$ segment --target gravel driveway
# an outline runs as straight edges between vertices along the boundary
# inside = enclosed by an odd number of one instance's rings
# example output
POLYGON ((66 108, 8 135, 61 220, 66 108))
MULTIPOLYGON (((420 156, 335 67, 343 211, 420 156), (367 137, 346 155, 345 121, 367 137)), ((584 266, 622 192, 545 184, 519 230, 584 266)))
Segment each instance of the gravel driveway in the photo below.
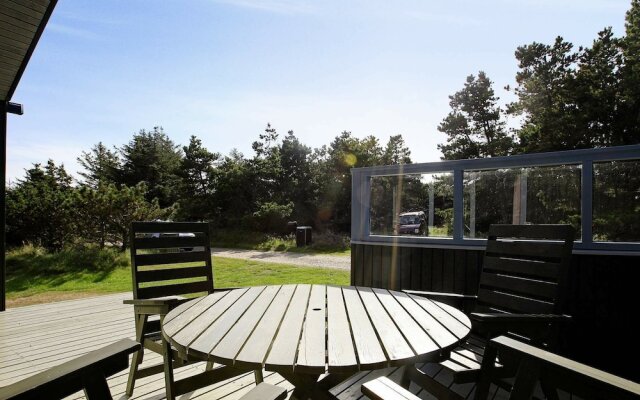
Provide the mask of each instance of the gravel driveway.
POLYGON ((219 248, 213 248, 212 252, 214 256, 231 258, 246 259, 258 261, 316 267, 340 269, 349 271, 351 260, 349 256, 326 255, 320 254, 309 254, 251 250, 233 249, 219 248))

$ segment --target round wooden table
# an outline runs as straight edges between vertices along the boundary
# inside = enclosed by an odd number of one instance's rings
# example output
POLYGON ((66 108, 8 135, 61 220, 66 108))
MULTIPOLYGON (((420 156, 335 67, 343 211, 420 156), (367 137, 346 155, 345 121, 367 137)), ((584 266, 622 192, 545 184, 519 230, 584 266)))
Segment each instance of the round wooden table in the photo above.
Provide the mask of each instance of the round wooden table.
POLYGON ((470 333, 471 321, 460 311, 445 304, 401 292, 365 287, 345 287, 301 284, 293 285, 249 287, 219 292, 184 303, 169 313, 164 319, 163 336, 180 351, 197 358, 247 370, 275 370, 295 386, 294 398, 333 398, 328 391, 331 385, 359 371, 377 369, 426 361, 438 361, 470 333), (322 381, 318 382, 318 376, 328 373, 322 381))

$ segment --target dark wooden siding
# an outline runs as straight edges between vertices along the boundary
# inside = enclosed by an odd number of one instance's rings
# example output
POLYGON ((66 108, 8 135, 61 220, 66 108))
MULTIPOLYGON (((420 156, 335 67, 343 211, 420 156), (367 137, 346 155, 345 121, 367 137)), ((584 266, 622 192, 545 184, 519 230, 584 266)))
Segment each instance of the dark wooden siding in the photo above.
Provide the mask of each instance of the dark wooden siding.
MULTIPOLYGON (((640 256, 580 255, 573 255, 567 287, 565 312, 574 319, 562 335, 561 353, 575 359, 636 381, 640 381, 640 369, 636 366, 640 357, 640 346, 637 346, 639 331, 633 327, 640 321, 640 300, 636 295, 640 281, 640 256)), ((407 289, 454 292, 464 294, 476 294, 484 251, 473 250, 400 247, 354 244, 352 248, 352 284, 393 289, 407 289)))
POLYGON ((404 289, 446 291, 464 294, 475 294, 482 260, 482 251, 472 250, 452 250, 371 245, 352 245, 352 284, 365 286, 369 286, 399 290, 404 289))

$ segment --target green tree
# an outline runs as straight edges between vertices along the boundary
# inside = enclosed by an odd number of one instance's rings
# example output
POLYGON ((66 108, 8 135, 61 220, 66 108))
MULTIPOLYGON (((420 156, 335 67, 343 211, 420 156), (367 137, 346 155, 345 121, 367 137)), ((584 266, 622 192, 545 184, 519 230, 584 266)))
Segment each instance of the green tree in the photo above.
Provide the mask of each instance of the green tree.
POLYGON ((217 178, 216 190, 214 194, 214 199, 215 209, 211 211, 218 217, 211 221, 215 226, 228 227, 232 226, 241 227, 245 217, 253 212, 255 206, 252 175, 250 169, 249 162, 242 153, 234 149, 229 155, 224 157, 218 168, 216 168, 217 178))
POLYGON ((144 181, 148 189, 145 197, 150 201, 156 197, 161 207, 168 207, 174 204, 178 197, 179 179, 177 173, 181 165, 182 153, 178 146, 166 135, 161 127, 154 127, 152 131, 142 130, 133 136, 132 140, 120 149, 120 154, 122 158, 122 183, 128 186, 134 186, 144 181))
POLYGON ((74 233, 74 220, 72 214, 73 207, 71 203, 72 193, 72 178, 66 171, 63 165, 56 165, 53 160, 49 160, 44 168, 39 164, 34 164, 33 168, 27 170, 25 178, 19 181, 15 187, 9 188, 7 195, 7 241, 12 244, 30 243, 42 246, 51 250, 59 250, 72 241, 74 233))
POLYGON ((266 202, 258 205, 257 210, 252 215, 252 220, 254 224, 254 228, 260 231, 270 233, 281 233, 285 231, 287 221, 293 212, 294 204, 291 202, 284 204, 280 204, 273 202, 266 202))
POLYGON ((622 125, 619 134, 621 144, 632 144, 640 142, 640 0, 632 0, 631 7, 627 13, 625 22, 626 34, 621 43, 624 59, 624 64, 621 70, 621 98, 623 112, 619 119, 622 125))
POLYGON ((80 157, 77 158, 78 163, 85 169, 78 174, 84 178, 82 184, 95 188, 100 184, 119 183, 121 165, 119 157, 116 151, 110 151, 101 141, 88 152, 83 151, 80 157))
POLYGON ((220 159, 220 154, 211 152, 202 146, 202 141, 195 136, 191 136, 189 145, 183 147, 184 156, 181 161, 177 174, 181 178, 179 207, 178 214, 180 219, 187 220, 202 220, 216 217, 210 213, 213 211, 213 196, 217 181, 216 170, 213 165, 220 159))
POLYGON ((396 135, 390 136, 389 140, 386 145, 384 152, 382 156, 382 163, 386 165, 405 164, 409 164, 412 162, 410 157, 411 153, 410 149, 406 145, 402 135, 396 135))
POLYGON ((531 44, 518 47, 515 54, 520 68, 516 76, 517 86, 514 90, 519 99, 510 105, 509 113, 524 116, 524 122, 518 133, 520 140, 520 151, 527 152, 554 151, 588 147, 590 143, 589 138, 584 136, 584 132, 578 132, 580 126, 576 119, 577 109, 575 91, 575 65, 579 57, 573 50, 573 45, 558 36, 552 46, 535 42, 531 44))
POLYGON ((576 130, 573 135, 582 134, 584 145, 590 147, 602 147, 622 144, 618 134, 620 127, 619 119, 621 110, 620 81, 620 71, 623 61, 620 40, 614 37, 610 27, 600 32, 590 48, 580 49, 578 59, 578 68, 575 75, 575 92, 576 110, 574 114, 576 130))
POLYGON ((311 224, 315 217, 317 211, 316 202, 318 194, 318 183, 316 178, 312 172, 312 152, 310 148, 301 143, 295 135, 293 131, 289 131, 282 141, 280 148, 280 176, 278 180, 283 199, 283 203, 290 202, 293 204, 293 210, 289 213, 292 218, 302 224, 311 224))
POLYGON ((279 179, 282 175, 282 171, 280 159, 280 148, 278 144, 278 132, 268 123, 264 133, 260 134, 258 140, 252 143, 252 147, 255 153, 249 164, 250 168, 250 178, 252 182, 252 187, 256 207, 263 203, 270 202, 282 202, 282 194, 280 191, 279 179))
POLYGON ((123 186, 118 188, 115 184, 101 184, 96 188, 82 187, 75 194, 73 211, 77 224, 78 232, 83 241, 90 243, 97 243, 101 248, 107 244, 120 246, 122 251, 129 247, 130 224, 135 221, 150 221, 159 219, 163 220, 169 218, 173 211, 172 208, 160 208, 157 199, 148 202, 145 196, 147 189, 145 183, 140 183, 132 187, 123 186))
POLYGON ((349 232, 351 221, 351 168, 380 165, 382 161, 383 150, 377 138, 370 136, 360 139, 352 136, 350 132, 344 131, 332 141, 328 147, 318 151, 316 159, 323 164, 317 169, 322 175, 319 188, 321 195, 319 199, 319 211, 316 226, 322 227, 329 223, 335 231, 349 232))
POLYGON ((437 129, 447 135, 447 143, 438 145, 443 154, 443 159, 458 159, 490 157, 509 154, 514 146, 513 139, 507 134, 504 123, 501 119, 501 111, 496 102, 500 99, 495 96, 491 81, 484 72, 480 71, 477 78, 473 75, 468 76, 463 88, 450 97, 451 112, 445 117, 437 129))

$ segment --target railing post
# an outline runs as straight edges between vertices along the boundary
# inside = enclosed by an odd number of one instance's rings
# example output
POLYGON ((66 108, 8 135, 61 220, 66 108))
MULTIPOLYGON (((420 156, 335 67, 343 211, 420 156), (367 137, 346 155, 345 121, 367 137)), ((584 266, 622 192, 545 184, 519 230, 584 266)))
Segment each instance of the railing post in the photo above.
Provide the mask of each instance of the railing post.
POLYGON ((454 169, 454 182, 453 205, 454 209, 453 216, 453 238, 454 242, 463 242, 464 226, 464 214, 463 210, 464 204, 463 200, 464 188, 463 182, 464 170, 460 169, 454 169))
POLYGON ((0 172, 2 176, 2 185, 0 189, 0 254, 0 311, 5 311, 6 307, 6 260, 5 256, 6 244, 6 233, 5 235, 6 225, 6 146, 7 124, 7 101, 0 101, 0 133, 2 142, 2 146, 0 150, 0 172))
POLYGON ((586 160, 582 162, 581 181, 581 219, 582 243, 587 245, 593 243, 592 225, 593 217, 592 219, 593 203, 593 160, 586 160))
POLYGON ((352 169, 351 172, 351 209, 351 238, 357 240, 361 240, 360 233, 360 226, 361 204, 359 199, 360 187, 360 179, 361 173, 357 172, 352 169))
POLYGON ((368 237, 371 231, 371 227, 370 214, 371 216, 370 208, 371 200, 370 202, 371 194, 371 176, 367 174, 362 176, 360 185, 361 189, 361 205, 362 209, 361 216, 362 230, 361 235, 361 239, 368 237))
POLYGON ((352 206, 351 223, 351 236, 352 240, 364 240, 370 231, 369 211, 370 201, 370 184, 371 176, 352 169, 351 208, 352 206))

